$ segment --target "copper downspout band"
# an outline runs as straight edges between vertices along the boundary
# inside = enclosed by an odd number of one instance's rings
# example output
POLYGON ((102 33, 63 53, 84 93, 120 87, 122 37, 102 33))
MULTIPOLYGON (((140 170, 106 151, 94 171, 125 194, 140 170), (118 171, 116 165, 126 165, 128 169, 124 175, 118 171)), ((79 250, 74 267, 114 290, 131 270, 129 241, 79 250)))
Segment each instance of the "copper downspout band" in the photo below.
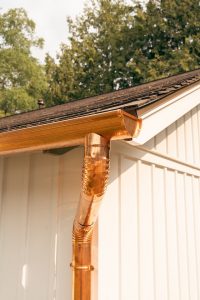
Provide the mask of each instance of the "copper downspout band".
POLYGON ((73 293, 72 300, 91 300, 91 272, 94 268, 91 262, 91 247, 93 230, 98 214, 101 201, 104 195, 108 180, 109 170, 109 163, 110 141, 96 134, 92 133, 86 136, 85 141, 85 151, 82 178, 82 187, 80 200, 73 226, 73 255, 71 267, 73 268, 73 293))

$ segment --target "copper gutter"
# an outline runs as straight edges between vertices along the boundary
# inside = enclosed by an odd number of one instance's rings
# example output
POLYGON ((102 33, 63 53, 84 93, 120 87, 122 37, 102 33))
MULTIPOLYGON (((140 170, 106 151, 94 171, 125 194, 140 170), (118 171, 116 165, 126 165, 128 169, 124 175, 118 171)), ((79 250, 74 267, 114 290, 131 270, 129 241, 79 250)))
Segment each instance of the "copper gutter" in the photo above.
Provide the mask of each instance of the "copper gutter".
POLYGON ((11 154, 29 151, 44 150, 55 148, 59 148, 77 145, 84 144, 84 139, 87 134, 93 132, 110 139, 124 139, 131 138, 136 131, 138 132, 140 128, 140 123, 137 118, 132 115, 127 113, 120 109, 112 111, 101 113, 59 121, 31 126, 23 128, 12 129, 10 130, 8 125, 8 129, 0 133, 0 155, 7 154, 11 154))
MULTIPOLYGON (((82 175, 82 184, 80 200, 74 222, 72 237, 72 261, 71 265, 73 272, 72 300, 91 300, 91 273, 94 269, 92 262, 92 239, 94 227, 98 216, 99 210, 107 185, 109 174, 109 165, 110 141, 110 137, 103 137, 95 133, 91 133, 85 136, 85 144, 84 159, 82 175)), ((128 130, 132 129, 132 136, 137 135, 141 124, 140 120, 135 119, 135 121, 129 123, 128 130)), ((115 130, 113 127, 113 137, 115 130)), ((124 139, 122 134, 121 139, 124 139)))

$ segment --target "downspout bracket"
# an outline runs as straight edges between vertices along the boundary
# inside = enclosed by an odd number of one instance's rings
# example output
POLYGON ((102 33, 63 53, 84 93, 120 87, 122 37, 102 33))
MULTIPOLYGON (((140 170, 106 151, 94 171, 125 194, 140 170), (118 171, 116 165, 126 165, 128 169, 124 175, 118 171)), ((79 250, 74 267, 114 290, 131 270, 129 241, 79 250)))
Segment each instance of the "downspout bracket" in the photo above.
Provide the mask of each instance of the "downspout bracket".
POLYGON ((77 266, 76 264, 76 266, 71 263, 70 266, 70 267, 75 270, 79 270, 83 271, 81 270, 86 271, 94 271, 94 266, 90 265, 83 265, 77 266))

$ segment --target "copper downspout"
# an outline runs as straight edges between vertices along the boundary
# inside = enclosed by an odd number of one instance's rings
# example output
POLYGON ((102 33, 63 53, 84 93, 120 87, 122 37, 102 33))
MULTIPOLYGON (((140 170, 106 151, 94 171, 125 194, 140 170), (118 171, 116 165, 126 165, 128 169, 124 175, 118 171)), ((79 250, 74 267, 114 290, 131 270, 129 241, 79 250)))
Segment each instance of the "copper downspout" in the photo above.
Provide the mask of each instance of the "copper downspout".
POLYGON ((71 266, 73 269, 73 292, 72 300, 91 300, 91 271, 94 269, 91 263, 91 245, 93 230, 98 214, 100 205, 107 185, 109 169, 109 159, 110 141, 96 134, 92 133, 86 136, 85 141, 85 151, 82 178, 82 187, 80 200, 73 227, 73 256, 71 266))

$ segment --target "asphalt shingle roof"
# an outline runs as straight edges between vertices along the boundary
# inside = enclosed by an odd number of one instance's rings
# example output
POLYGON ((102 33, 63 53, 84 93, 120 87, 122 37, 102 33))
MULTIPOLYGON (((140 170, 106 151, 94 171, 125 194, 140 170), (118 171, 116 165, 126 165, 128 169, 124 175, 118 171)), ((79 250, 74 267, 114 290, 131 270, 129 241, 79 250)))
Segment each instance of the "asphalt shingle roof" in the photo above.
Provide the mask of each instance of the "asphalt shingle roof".
POLYGON ((42 124, 46 124, 79 117, 103 112, 120 108, 130 113, 137 115, 137 110, 162 99, 171 94, 196 82, 200 81, 200 69, 197 70, 173 76, 147 83, 132 87, 101 95, 71 102, 62 105, 58 105, 50 108, 45 108, 20 114, 2 118, 0 120, 0 132, 8 131, 35 126, 42 124))

